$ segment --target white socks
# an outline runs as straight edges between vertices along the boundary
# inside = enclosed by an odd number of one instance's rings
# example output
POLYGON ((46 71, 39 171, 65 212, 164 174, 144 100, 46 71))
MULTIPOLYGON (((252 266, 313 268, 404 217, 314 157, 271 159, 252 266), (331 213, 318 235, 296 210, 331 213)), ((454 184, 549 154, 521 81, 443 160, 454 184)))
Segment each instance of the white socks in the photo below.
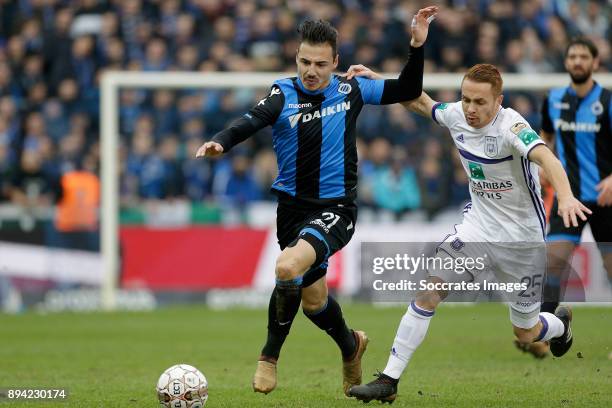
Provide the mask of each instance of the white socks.
POLYGON ((386 375, 395 379, 399 379, 402 373, 408 365, 413 353, 422 342, 427 332, 431 317, 434 315, 434 311, 425 310, 417 306, 413 300, 409 306, 400 323, 386 367, 383 372, 386 375))
MULTIPOLYGON (((388 376, 395 379, 399 379, 407 366, 414 352, 422 342, 427 332, 429 324, 434 312, 420 308, 412 301, 402 318, 396 334, 388 361, 383 373, 388 376)), ((543 312, 538 315, 543 325, 538 341, 549 341, 550 339, 562 336, 565 330, 563 322, 553 314, 543 312)))
POLYGON ((539 314, 540 321, 542 322, 543 326, 537 341, 548 341, 554 338, 562 336, 564 332, 565 328, 563 322, 557 317, 553 314, 547 312, 543 312, 539 314))

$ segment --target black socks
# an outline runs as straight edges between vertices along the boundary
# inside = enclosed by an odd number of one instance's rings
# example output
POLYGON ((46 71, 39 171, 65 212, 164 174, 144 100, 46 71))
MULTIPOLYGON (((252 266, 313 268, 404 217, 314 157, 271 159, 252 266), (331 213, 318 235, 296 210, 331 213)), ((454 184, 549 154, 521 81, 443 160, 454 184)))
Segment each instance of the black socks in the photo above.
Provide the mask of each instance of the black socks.
POLYGON ((328 296, 327 303, 321 310, 313 313, 304 313, 316 326, 325 331, 330 335, 339 347, 341 351, 342 355, 345 360, 351 358, 355 352, 357 344, 352 330, 347 327, 343 318, 340 306, 333 297, 328 296))
POLYGON ((266 343, 261 352, 262 358, 274 360, 278 359, 283 344, 290 330, 294 318, 299 308, 301 300, 301 283, 296 280, 290 281, 277 281, 277 285, 272 293, 268 310, 268 333, 266 343))

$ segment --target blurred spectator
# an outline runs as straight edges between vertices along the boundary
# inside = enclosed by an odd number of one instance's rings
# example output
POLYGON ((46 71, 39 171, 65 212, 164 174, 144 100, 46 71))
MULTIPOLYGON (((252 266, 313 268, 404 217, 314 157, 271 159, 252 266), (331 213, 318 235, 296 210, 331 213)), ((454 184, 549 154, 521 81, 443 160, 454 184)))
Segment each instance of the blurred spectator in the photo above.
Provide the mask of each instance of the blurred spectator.
POLYGON ((55 143, 58 143, 69 130, 69 126, 68 115, 66 114, 64 105, 58 99, 48 99, 42 108, 46 128, 47 128, 49 135, 55 143))
POLYGON ((188 199, 194 202, 201 202, 211 193, 211 162, 207 160, 201 160, 195 159, 196 152, 203 142, 203 139, 193 138, 187 141, 186 156, 182 162, 182 172, 184 179, 184 192, 188 199))
POLYGON ((53 247, 68 248, 95 251, 99 251, 98 213, 100 198, 100 182, 92 167, 93 163, 86 158, 84 166, 78 158, 70 166, 65 168, 59 182, 59 199, 53 225, 49 227, 47 234, 47 244, 53 247))
POLYGON ((274 200, 275 196, 270 192, 270 188, 277 176, 278 171, 276 157, 272 149, 263 149, 259 151, 254 160, 254 175, 262 193, 262 198, 269 200, 274 200))
POLYGON ((380 208, 391 211, 398 219, 407 211, 417 209, 420 205, 420 194, 417 181, 416 173, 413 168, 406 163, 406 154, 404 150, 397 149, 393 151, 390 164, 376 170, 373 179, 373 195, 374 201, 380 208))
POLYGON ((244 150, 238 148, 231 156, 229 165, 226 165, 216 171, 214 178, 213 191, 219 195, 224 202, 241 210, 250 202, 259 200, 261 197, 261 191, 252 171, 252 162, 244 150))
POLYGON ((80 110, 81 108, 79 104, 79 87, 76 81, 70 78, 67 78, 60 81, 59 83, 57 92, 59 99, 63 106, 67 115, 70 115, 80 110))
POLYGON ((160 38, 154 38, 147 42, 146 48, 146 52, 145 57, 143 64, 143 71, 159 71, 166 70, 170 66, 170 62, 169 58, 167 54, 167 48, 166 44, 164 40, 160 38))
POLYGON ((182 186, 183 184, 180 166, 178 159, 178 139, 173 135, 164 135, 160 144, 158 151, 163 162, 164 184, 164 198, 175 198, 183 195, 182 186))
POLYGON ((581 14, 577 21, 577 26, 581 33, 585 35, 594 37, 605 38, 608 33, 609 25, 609 19, 610 17, 609 12, 604 9, 606 6, 604 0, 588 0, 586 10, 582 10, 581 14))
POLYGON ((388 140, 381 137, 378 137, 371 142, 369 146, 358 139, 359 171, 358 198, 363 206, 369 207, 377 209, 378 205, 374 196, 374 192, 376 180, 376 173, 387 165, 390 159, 391 153, 391 145, 388 140))
POLYGON ((22 93, 17 81, 14 81, 10 66, 6 63, 0 62, 0 96, 9 96, 17 100, 21 97, 22 93))
POLYGON ((175 104, 175 97, 172 91, 164 90, 158 90, 153 92, 153 100, 151 114, 155 121, 155 125, 154 132, 157 140, 161 139, 161 135, 170 133, 176 130, 178 126, 178 117, 175 104))
POLYGON ((443 209, 449 201, 453 172, 452 166, 449 166, 449 161, 445 159, 442 144, 436 139, 432 138, 427 140, 424 151, 423 158, 420 164, 419 171, 419 188, 421 200, 421 205, 425 212, 428 219, 432 219, 437 213, 443 209))
POLYGON ((62 78, 56 73, 63 62, 71 59, 71 48, 70 29, 73 19, 74 9, 67 7, 56 10, 53 26, 46 30, 44 37, 44 41, 43 56, 47 62, 50 69, 51 75, 49 78, 50 86, 54 89, 62 78))
POLYGON ((403 106, 399 104, 393 104, 385 111, 388 114, 386 119, 383 123, 380 131, 387 136, 393 144, 398 145, 404 144, 419 137, 419 131, 414 115, 409 114, 403 106))
POLYGON ((49 171, 45 169, 43 155, 41 151, 34 148, 26 148, 21 157, 20 165, 13 175, 9 189, 10 198, 13 203, 24 208, 28 208, 46 207, 51 205, 57 195, 57 181, 49 171))
POLYGON ((3 128, 6 124, 0 118, 0 201, 3 201, 9 198, 9 190, 11 178, 11 172, 12 168, 10 158, 10 151, 8 143, 6 141, 5 133, 3 133, 3 128))
POLYGON ((519 73, 548 73, 553 71, 553 66, 546 59, 545 49, 536 32, 533 28, 524 28, 521 34, 522 43, 527 45, 524 49, 523 57, 518 66, 519 73))
POLYGON ((136 189, 133 193, 145 199, 160 199, 164 198, 166 194, 165 187, 166 169, 162 160, 155 150, 154 139, 150 129, 146 128, 144 122, 140 122, 144 124, 134 135, 132 141, 132 149, 128 157, 127 166, 127 177, 132 179, 132 186, 136 189))

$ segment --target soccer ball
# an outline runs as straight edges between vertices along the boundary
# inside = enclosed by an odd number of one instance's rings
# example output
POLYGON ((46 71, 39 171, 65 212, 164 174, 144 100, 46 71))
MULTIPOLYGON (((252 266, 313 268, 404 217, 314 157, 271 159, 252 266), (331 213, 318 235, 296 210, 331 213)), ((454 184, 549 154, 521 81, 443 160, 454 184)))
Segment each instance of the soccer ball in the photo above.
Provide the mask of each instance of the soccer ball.
POLYGON ((180 408, 203 408, 208 398, 208 384, 204 375, 196 368, 190 365, 184 364, 178 364, 169 368, 161 374, 156 386, 158 398, 161 407, 180 408))

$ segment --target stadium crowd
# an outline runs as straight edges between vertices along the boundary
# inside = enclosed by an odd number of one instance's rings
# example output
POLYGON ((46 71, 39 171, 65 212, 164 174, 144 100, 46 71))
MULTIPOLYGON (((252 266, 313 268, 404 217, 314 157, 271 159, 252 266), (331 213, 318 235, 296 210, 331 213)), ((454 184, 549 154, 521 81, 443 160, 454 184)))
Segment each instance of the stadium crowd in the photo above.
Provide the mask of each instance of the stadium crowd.
MULTIPOLYGON (((295 71, 296 27, 305 18, 329 19, 339 30, 340 72, 353 63, 361 63, 383 72, 398 72, 407 56, 410 17, 422 4, 435 2, 380 0, 309 1, 305 0, 73 0, 0 0, 0 201, 33 206, 49 206, 57 199, 60 175, 74 167, 97 173, 99 164, 99 78, 104 70, 165 71, 295 71)), ((241 115, 266 93, 247 89, 239 91, 210 91, 122 90, 120 97, 121 165, 121 197, 123 205, 136 205, 142 201, 184 197, 193 202, 212 201, 241 207, 254 200, 273 200, 268 190, 277 170, 269 131, 264 130, 219 161, 195 160, 193 155, 202 142, 241 115)), ((461 72, 476 62, 491 62, 510 73, 538 73, 563 72, 563 55, 568 38, 578 34, 588 35, 599 47, 602 71, 612 71, 610 5, 604 0, 574 1, 570 0, 458 0, 445 2, 426 45, 426 72, 461 72)), ((457 205, 468 198, 467 179, 452 151, 444 131, 396 106, 366 107, 358 124, 360 164, 360 200, 365 207, 387 209, 398 215, 421 207, 431 216, 448 205, 457 205)), ((538 130, 541 94, 509 92, 505 104, 515 108, 538 130)), ((438 100, 456 100, 459 96, 453 91, 436 94, 438 100)))

